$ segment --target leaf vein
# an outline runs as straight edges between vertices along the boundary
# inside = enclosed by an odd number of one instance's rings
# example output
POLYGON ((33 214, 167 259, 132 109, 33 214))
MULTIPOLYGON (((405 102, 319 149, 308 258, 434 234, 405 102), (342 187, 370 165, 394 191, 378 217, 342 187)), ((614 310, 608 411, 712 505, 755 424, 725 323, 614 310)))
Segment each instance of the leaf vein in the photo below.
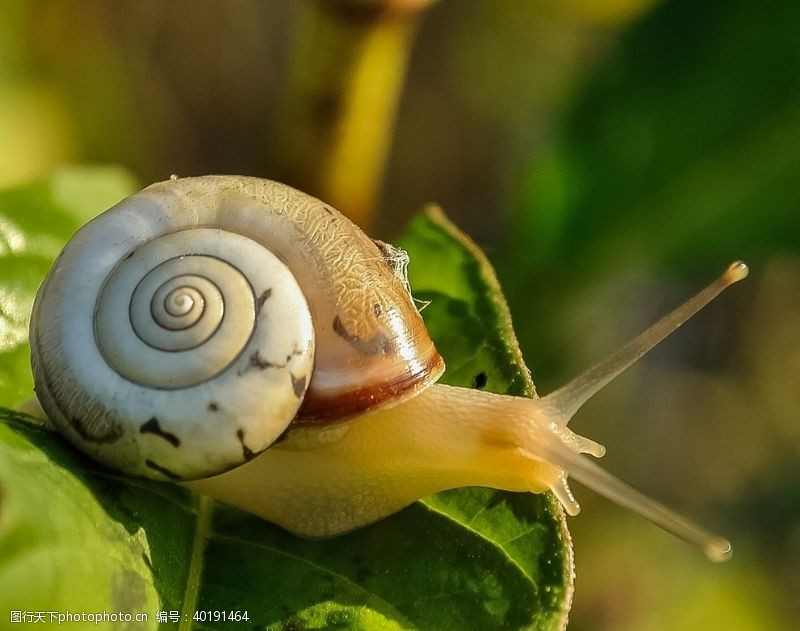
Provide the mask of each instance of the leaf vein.
POLYGON ((372 597, 386 608, 385 614, 389 614, 395 618, 398 622, 413 628, 412 622, 404 616, 389 602, 382 597, 359 584, 347 576, 336 571, 309 560, 260 542, 250 541, 234 536, 215 534, 216 539, 248 546, 256 547, 293 560, 301 564, 307 565, 321 572, 328 574, 341 581, 349 585, 359 592, 372 597))
POLYGON ((213 500, 199 494, 195 532, 193 538, 185 589, 182 603, 181 622, 179 626, 179 631, 190 631, 193 627, 193 613, 197 606, 203 572, 205 551, 210 532, 211 520, 213 509, 213 500))
POLYGON ((485 541, 492 546, 500 550, 511 564, 516 567, 521 574, 528 580, 535 591, 537 590, 537 585, 533 578, 503 546, 500 542, 495 541, 490 538, 463 521, 459 521, 449 514, 441 510, 436 508, 423 499, 418 502, 430 511, 440 515, 485 541))

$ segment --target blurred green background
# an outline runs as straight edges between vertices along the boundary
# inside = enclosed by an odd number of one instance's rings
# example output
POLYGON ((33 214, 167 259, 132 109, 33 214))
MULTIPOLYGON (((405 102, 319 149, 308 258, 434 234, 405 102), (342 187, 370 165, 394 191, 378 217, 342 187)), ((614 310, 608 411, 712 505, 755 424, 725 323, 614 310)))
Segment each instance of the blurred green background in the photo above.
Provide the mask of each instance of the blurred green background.
MULTIPOLYGON (((542 394, 620 345, 740 257, 751 265, 751 279, 733 289, 578 413, 573 428, 609 446, 604 464, 613 472, 732 539, 736 557, 726 565, 710 565, 700 554, 575 484, 585 512, 571 521, 578 574, 570 630, 791 629, 800 614, 800 181, 800 4, 789 0, 764 1, 620 0, 441 0, 416 16, 407 72, 378 194, 362 204, 372 235, 389 240, 424 202, 435 201, 488 252, 507 294, 522 348, 542 394)), ((177 175, 228 172, 280 178, 319 194, 307 171, 315 169, 316 136, 307 132, 300 149, 291 145, 295 128, 287 123, 286 95, 297 82, 297 56, 326 57, 331 40, 315 38, 311 1, 226 1, 0 0, 0 186, 26 182, 70 163, 115 163, 127 167, 143 184, 177 175), (306 156, 304 173, 285 168, 286 143, 306 156)), ((343 11, 346 0, 328 1, 340 18, 352 21, 354 38, 376 18, 367 10, 343 11)))

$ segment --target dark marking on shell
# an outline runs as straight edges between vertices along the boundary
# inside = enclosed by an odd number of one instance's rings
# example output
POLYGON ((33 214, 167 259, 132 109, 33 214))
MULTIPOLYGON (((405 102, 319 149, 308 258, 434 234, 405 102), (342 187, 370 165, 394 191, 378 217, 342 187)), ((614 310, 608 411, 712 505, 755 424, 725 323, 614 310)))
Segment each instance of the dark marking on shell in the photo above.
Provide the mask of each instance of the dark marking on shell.
POLYGON ((301 377, 297 377, 290 373, 290 374, 295 395, 298 399, 302 399, 305 393, 307 386, 307 374, 301 377))
POLYGON ((219 405, 215 402, 211 401, 208 405, 208 410, 211 412, 217 412, 219 409, 219 405))
POLYGON ((140 426, 140 434, 150 433, 162 438, 171 444, 176 448, 180 446, 180 440, 176 435, 166 431, 161 428, 158 419, 152 416, 149 420, 140 426))
POLYGON ((344 339, 361 353, 366 355, 389 354, 392 350, 392 341, 382 332, 378 332, 371 339, 363 340, 357 336, 350 333, 343 324, 340 317, 337 315, 332 322, 332 326, 335 333, 344 339))
POLYGON ((380 317, 382 313, 382 308, 380 304, 376 303, 373 306, 373 312, 376 317, 380 317))
POLYGON ((353 343, 358 343, 360 342, 359 338, 349 333, 344 326, 341 321, 340 317, 337 314, 332 322, 332 326, 335 333, 347 341, 353 343))
POLYGON ((258 297, 256 305, 256 312, 260 312, 261 309, 266 301, 270 298, 272 293, 272 289, 268 288, 258 297))
POLYGON ((146 466, 160 473, 166 477, 172 480, 177 481, 181 480, 181 477, 168 469, 160 465, 149 459, 145 461, 146 466))
POLYGON ((259 351, 256 351, 250 356, 249 361, 248 368, 255 368, 260 370, 264 370, 271 367, 276 365, 262 358, 259 351))
POLYGON ((83 419, 76 417, 69 418, 71 425, 81 438, 88 442, 100 444, 109 444, 117 441, 123 436, 124 432, 120 425, 107 421, 103 423, 87 423, 83 419))
POLYGON ((334 215, 334 213, 332 209, 330 207, 326 206, 324 208, 325 212, 329 214, 330 215, 334 215))
POLYGON ((123 260, 129 260, 135 254, 136 250, 133 250, 125 256, 123 260))
POLYGON ((238 439, 242 446, 243 456, 245 460, 250 460, 256 455, 250 448, 245 445, 244 440, 244 432, 242 429, 238 429, 236 434, 238 439))
POLYGON ((483 371, 474 376, 472 384, 472 389, 482 389, 486 386, 488 379, 487 374, 483 371))
POLYGON ((256 350, 249 358, 246 366, 238 371, 238 375, 242 375, 252 369, 265 370, 271 368, 286 368, 292 358, 296 356, 304 355, 307 351, 305 350, 299 350, 295 348, 289 355, 287 355, 284 363, 276 363, 266 360, 260 355, 260 351, 256 350))

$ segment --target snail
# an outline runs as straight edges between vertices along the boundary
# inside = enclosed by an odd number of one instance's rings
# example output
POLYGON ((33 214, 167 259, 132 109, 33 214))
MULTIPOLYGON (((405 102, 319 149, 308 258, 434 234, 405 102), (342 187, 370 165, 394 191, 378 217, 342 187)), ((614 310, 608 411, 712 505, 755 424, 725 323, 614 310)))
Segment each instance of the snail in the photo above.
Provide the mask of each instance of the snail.
POLYGON ((567 475, 701 548, 715 561, 730 556, 730 544, 634 490, 589 459, 605 454, 605 447, 568 429, 567 422, 589 398, 731 284, 747 276, 747 266, 737 261, 710 285, 617 352, 544 398, 530 399, 436 384, 445 369, 413 300, 405 274, 407 254, 367 236, 334 208, 283 184, 250 177, 208 176, 170 180, 152 185, 117 204, 78 231, 59 255, 37 293, 31 320, 30 344, 37 397, 47 417, 66 438, 91 457, 127 474, 180 483, 255 514, 303 537, 329 537, 373 523, 436 491, 472 485, 538 493, 551 489, 571 516, 580 510, 567 484, 567 475))

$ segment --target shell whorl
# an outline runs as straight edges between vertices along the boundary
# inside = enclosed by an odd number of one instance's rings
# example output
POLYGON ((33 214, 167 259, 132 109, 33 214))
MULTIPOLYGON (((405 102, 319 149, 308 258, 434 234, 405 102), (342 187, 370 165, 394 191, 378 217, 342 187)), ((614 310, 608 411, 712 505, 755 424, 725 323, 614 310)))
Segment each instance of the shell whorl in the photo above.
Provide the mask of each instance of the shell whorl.
POLYGON ((80 231, 63 252, 37 297, 31 340, 38 395, 48 415, 70 439, 90 455, 127 472, 159 478, 191 479, 215 474, 238 465, 270 445, 283 432, 297 413, 313 369, 314 333, 309 307, 291 271, 267 246, 244 235, 217 228, 186 228, 183 216, 156 210, 157 216, 173 218, 160 234, 142 234, 124 209, 109 211, 80 231))
POLYGON ((95 310, 95 334, 101 352, 109 364, 122 376, 134 382, 160 389, 175 389, 193 386, 213 378, 222 372, 241 354, 254 332, 256 321, 257 286, 271 291, 273 255, 266 256, 262 246, 241 235, 210 229, 193 229, 166 235, 141 246, 114 269, 101 290, 95 310), (263 267, 254 267, 248 272, 257 276, 248 278, 241 270, 247 260, 261 260, 267 257, 263 267))

